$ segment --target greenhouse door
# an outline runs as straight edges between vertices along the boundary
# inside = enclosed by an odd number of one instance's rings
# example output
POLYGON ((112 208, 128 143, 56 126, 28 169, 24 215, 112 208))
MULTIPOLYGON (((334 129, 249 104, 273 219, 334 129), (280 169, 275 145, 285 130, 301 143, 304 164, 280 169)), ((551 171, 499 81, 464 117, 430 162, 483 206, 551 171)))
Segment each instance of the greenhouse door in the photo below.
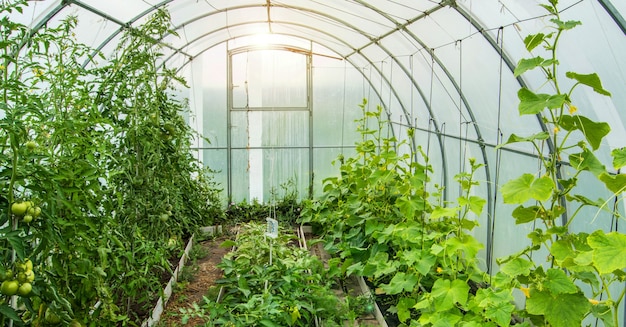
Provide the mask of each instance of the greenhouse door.
POLYGON ((311 117, 312 111, 310 98, 311 82, 310 69, 311 57, 310 53, 288 49, 253 49, 248 48, 231 51, 229 57, 229 80, 230 90, 228 100, 229 108, 228 163, 229 167, 228 190, 230 199, 256 199, 262 202, 267 202, 284 197, 287 193, 307 196, 311 188, 312 156, 312 121, 311 117))

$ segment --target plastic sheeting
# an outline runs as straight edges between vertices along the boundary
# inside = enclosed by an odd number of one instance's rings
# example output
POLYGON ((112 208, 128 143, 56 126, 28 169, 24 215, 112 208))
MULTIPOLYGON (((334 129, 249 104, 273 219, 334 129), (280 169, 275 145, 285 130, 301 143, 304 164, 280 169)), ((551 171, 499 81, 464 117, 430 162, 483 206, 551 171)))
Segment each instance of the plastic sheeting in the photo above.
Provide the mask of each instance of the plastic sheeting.
MULTIPOLYGON (((513 232, 512 221, 494 218, 510 216, 512 207, 503 205, 498 196, 498 183, 537 169, 537 152, 523 142, 496 149, 510 134, 529 135, 544 129, 536 116, 518 116, 516 93, 522 85, 536 91, 545 88, 543 76, 532 72, 515 78, 512 70, 518 61, 529 56, 522 41, 526 35, 546 30, 547 19, 539 1, 532 0, 374 0, 107 0, 34 1, 15 19, 36 29, 57 23, 69 15, 78 16, 77 40, 105 53, 113 52, 123 30, 142 24, 158 8, 166 8, 171 14, 173 32, 159 41, 163 55, 161 65, 179 70, 191 86, 182 94, 190 99, 192 114, 188 122, 211 142, 197 140, 198 158, 217 171, 217 180, 222 183, 229 198, 267 200, 288 180, 301 197, 319 193, 322 179, 337 172, 330 162, 339 154, 351 155, 357 136, 354 122, 360 115, 359 103, 366 97, 371 106, 382 105, 391 124, 388 133, 403 138, 408 128, 416 128, 415 139, 427 152, 436 171, 433 179, 446 187, 446 198, 456 195, 453 175, 464 170, 470 156, 485 164, 477 194, 490 200, 479 235, 489 244, 508 244, 492 250, 496 258, 526 244, 525 233, 513 232), (493 226, 497 232, 489 236, 487 225, 493 226)), ((580 20, 582 25, 564 34, 559 47, 560 70, 584 73, 598 72, 611 98, 589 91, 574 93, 572 100, 583 114, 594 120, 610 122, 612 130, 597 155, 610 168, 610 151, 626 144, 626 39, 626 2, 613 0, 562 0, 559 4, 564 20, 580 20)), ((603 192, 604 188, 590 181, 586 191, 591 195, 603 192)), ((571 226, 581 231, 587 226, 571 226)))

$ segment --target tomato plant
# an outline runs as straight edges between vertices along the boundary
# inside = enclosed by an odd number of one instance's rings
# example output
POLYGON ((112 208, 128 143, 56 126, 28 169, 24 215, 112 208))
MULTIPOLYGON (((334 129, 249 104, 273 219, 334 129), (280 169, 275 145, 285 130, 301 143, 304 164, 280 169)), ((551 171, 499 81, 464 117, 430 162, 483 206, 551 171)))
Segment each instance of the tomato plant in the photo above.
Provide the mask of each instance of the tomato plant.
POLYGON ((11 321, 39 326, 48 322, 97 326, 137 325, 160 293, 162 276, 171 272, 170 257, 179 255, 181 250, 167 245, 169 238, 182 239, 220 215, 219 191, 212 181, 211 172, 201 167, 190 154, 190 129, 180 115, 186 105, 169 93, 173 87, 184 86, 184 81, 166 69, 159 70, 155 62, 159 55, 154 39, 168 30, 169 16, 162 10, 143 26, 129 29, 116 54, 111 59, 76 41, 73 31, 78 21, 76 17, 69 17, 55 26, 44 26, 34 33, 26 26, 10 21, 8 13, 20 13, 27 1, 2 1, 0 25, 2 40, 0 70, 0 168, 0 246, 1 270, 6 292, 13 293, 15 279, 18 283, 17 293, 24 294, 15 301, 0 296, 0 325, 11 321), (157 214, 167 212, 168 220, 160 221, 157 214))

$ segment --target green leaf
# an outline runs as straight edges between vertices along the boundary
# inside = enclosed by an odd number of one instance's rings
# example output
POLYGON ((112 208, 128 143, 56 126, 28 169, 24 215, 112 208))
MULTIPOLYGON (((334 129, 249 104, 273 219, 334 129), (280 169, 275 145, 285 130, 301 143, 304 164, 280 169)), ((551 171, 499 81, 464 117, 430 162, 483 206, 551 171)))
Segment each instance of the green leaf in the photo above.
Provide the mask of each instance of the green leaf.
POLYGON ((524 142, 533 142, 536 140, 546 140, 550 138, 550 134, 547 132, 541 132, 532 135, 528 137, 521 137, 514 134, 510 135, 509 139, 504 143, 497 146, 496 148, 499 148, 505 145, 513 143, 524 142))
POLYGON ((462 251, 466 253, 466 259, 471 260, 476 257, 476 253, 484 247, 484 245, 476 240, 473 236, 466 234, 461 234, 461 235, 449 238, 445 241, 448 251, 451 252, 462 251))
POLYGON ((416 215, 416 213, 421 214, 421 212, 425 210, 426 204, 425 199, 420 197, 408 196, 402 196, 397 198, 395 203, 405 218, 409 219, 413 219, 416 215))
POLYGON ((231 240, 226 240, 220 244, 220 247, 225 248, 236 246, 238 244, 235 241, 231 240))
POLYGON ((607 173, 604 173, 599 176, 599 178, 606 186, 609 190, 616 194, 620 194, 626 190, 626 175, 620 174, 616 175, 612 175, 607 173))
POLYGON ((581 25, 581 22, 579 21, 564 21, 566 22, 556 19, 551 19, 550 21, 556 25, 559 29, 564 30, 569 30, 577 26, 577 25, 581 25))
POLYGON ((578 83, 586 85, 592 88, 596 92, 602 95, 611 96, 611 93, 604 89, 602 85, 601 81, 599 77, 596 73, 588 74, 580 74, 573 72, 567 72, 566 77, 576 80, 578 83))
POLYGON ((619 169, 625 166, 626 166, 626 147, 624 147, 617 149, 613 149, 611 152, 611 156, 613 157, 613 161, 612 161, 614 169, 619 169))
POLYGON ((516 204, 522 204, 531 199, 542 201, 548 200, 551 196, 554 189, 554 185, 551 179, 546 176, 541 177, 537 179, 531 174, 526 173, 519 177, 519 178, 508 181, 501 189, 505 203, 516 204))
POLYGON ((459 197, 457 201, 460 206, 469 206, 470 211, 471 211, 477 215, 481 214, 485 204, 486 204, 486 200, 481 197, 477 196, 470 196, 469 199, 465 197, 459 197))
POLYGON ((549 289, 551 293, 555 295, 560 294, 570 294, 577 293, 579 290, 577 286, 573 282, 565 273, 563 270, 551 268, 552 269, 548 269, 547 274, 546 280, 544 281, 543 285, 549 289))
POLYGON ((431 219, 438 219, 444 217, 456 217, 459 209, 458 207, 451 208, 437 207, 435 208, 434 208, 430 216, 431 219))
POLYGON ((439 312, 454 308, 455 302, 463 305, 466 303, 469 292, 469 286, 465 281, 456 279, 452 281, 445 279, 437 279, 434 284, 432 289, 431 294, 434 299, 435 306, 439 312))
POLYGON ((267 327, 280 327, 280 325, 278 325, 271 321, 271 320, 264 319, 259 321, 260 324, 267 327))
POLYGON ((584 170, 589 171, 597 177, 606 172, 605 166, 603 165, 589 149, 584 149, 583 152, 569 155, 569 160, 572 167, 580 171, 584 170))
POLYGON ((526 309, 528 313, 535 315, 544 315, 547 321, 554 327, 562 327, 581 326, 582 320, 589 310, 591 305, 583 293, 565 294, 552 295, 548 290, 540 291, 531 288, 530 296, 526 301, 526 309))
POLYGON ((501 266, 500 271, 510 276, 521 276, 519 275, 527 276, 529 275, 532 267, 533 267, 533 263, 525 259, 517 257, 511 260, 505 264, 501 266))
POLYGON ((416 300, 413 298, 408 298, 404 297, 399 300, 397 306, 396 304, 397 311, 397 315, 400 321, 403 322, 411 318, 411 314, 410 309, 416 304, 416 300))
POLYGON ((626 268, 626 235, 621 233, 613 232, 606 234, 602 230, 598 230, 588 236, 587 240, 589 245, 593 250, 593 261, 594 265, 601 274, 609 274, 616 270, 626 268))
POLYGON ((536 219, 541 217, 542 208, 538 206, 531 206, 529 207, 519 206, 512 211, 512 216, 515 220, 515 224, 522 224, 534 221, 536 219))
POLYGON ((572 247, 571 242, 564 240, 556 240, 552 245, 550 249, 550 253, 551 253, 555 260, 560 266, 564 267, 564 261, 568 260, 572 260, 576 255, 576 253, 572 247))
POLYGON ((418 277, 413 274, 407 274, 403 272, 398 272, 391 280, 388 285, 382 285, 382 289, 388 294, 398 294, 404 291, 409 292, 413 291, 414 288, 418 281, 418 277))
POLYGON ((512 314, 515 309, 515 305, 513 303, 513 297, 510 289, 506 289, 496 292, 491 288, 482 288, 477 290, 475 299, 479 306, 485 310, 485 316, 494 321, 500 326, 509 326, 511 320, 512 314))
POLYGON ((14 325, 21 326, 25 325, 23 324, 21 319, 15 310, 9 306, 1 302, 0 307, 0 314, 2 314, 2 316, 7 317, 13 321, 14 325))
POLYGON ((566 95, 560 94, 555 95, 543 94, 536 94, 526 88, 521 88, 518 92, 518 97, 520 101, 518 108, 520 115, 534 115, 539 113, 546 108, 550 109, 554 109, 561 108, 566 101, 566 95))
POLYGON ((524 73, 525 72, 531 70, 540 66, 544 61, 545 60, 541 57, 533 57, 535 58, 525 59, 525 58, 520 60, 515 68, 514 72, 514 76, 517 77, 524 73))
POLYGON ((5 234, 6 239, 7 239, 11 246, 15 251, 18 258, 23 260, 26 256, 25 252, 24 241, 21 235, 19 235, 23 232, 20 230, 15 230, 9 232, 5 234))
POLYGON ((571 116, 563 115, 559 123, 560 127, 568 131, 579 130, 583 133, 587 141, 595 151, 599 148, 602 140, 611 130, 610 125, 604 122, 595 122, 583 116, 577 115, 571 116))
POLYGON ((529 35, 524 39, 524 43, 526 47, 526 48, 529 52, 531 51, 538 46, 546 39, 546 35, 542 33, 539 33, 535 34, 529 35))
POLYGON ((430 271, 436 262, 436 256, 424 249, 412 249, 402 253, 401 257, 407 265, 412 266, 416 271, 422 275, 427 275, 430 271))

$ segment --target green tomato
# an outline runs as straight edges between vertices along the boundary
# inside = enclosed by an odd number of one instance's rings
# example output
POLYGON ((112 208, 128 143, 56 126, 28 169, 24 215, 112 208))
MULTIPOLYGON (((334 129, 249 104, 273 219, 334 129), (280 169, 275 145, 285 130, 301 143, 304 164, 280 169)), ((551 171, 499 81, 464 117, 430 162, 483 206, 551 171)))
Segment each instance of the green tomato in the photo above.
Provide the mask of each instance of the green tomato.
POLYGON ((33 264, 31 260, 29 259, 25 259, 24 263, 26 267, 26 271, 32 271, 33 267, 33 264))
POLYGON ((47 324, 48 323, 53 324, 57 324, 61 322, 61 321, 60 317, 51 310, 49 308, 45 310, 44 319, 47 324))
POLYGON ((162 213, 159 217, 160 221, 165 222, 169 219, 169 215, 166 213, 162 213))
POLYGON ((17 203, 13 203, 11 207, 11 210, 14 215, 21 216, 25 214, 28 208, 28 203, 24 202, 15 202, 17 203))
POLYGON ((24 272, 24 273, 26 277, 26 281, 29 282, 33 282, 35 278, 35 275, 33 271, 32 270, 28 270, 24 272))
POLYGON ((33 151, 37 146, 37 144, 33 141, 28 141, 27 143, 26 141, 26 146, 28 150, 33 151))
POLYGON ((30 223, 33 219, 33 215, 29 214, 27 214, 23 216, 22 221, 26 223, 30 223))
POLYGON ((0 293, 1 293, 8 296, 12 296, 16 294, 18 290, 19 286, 19 282, 16 280, 5 280, 0 286, 0 293))
POLYGON ((9 280, 13 278, 13 272, 11 269, 7 269, 5 270, 4 268, 0 267, 0 282, 2 282, 6 280, 9 280))
POLYGON ((25 296, 29 295, 32 290, 32 284, 31 284, 27 282, 21 284, 18 289, 17 292, 20 296, 25 296))

